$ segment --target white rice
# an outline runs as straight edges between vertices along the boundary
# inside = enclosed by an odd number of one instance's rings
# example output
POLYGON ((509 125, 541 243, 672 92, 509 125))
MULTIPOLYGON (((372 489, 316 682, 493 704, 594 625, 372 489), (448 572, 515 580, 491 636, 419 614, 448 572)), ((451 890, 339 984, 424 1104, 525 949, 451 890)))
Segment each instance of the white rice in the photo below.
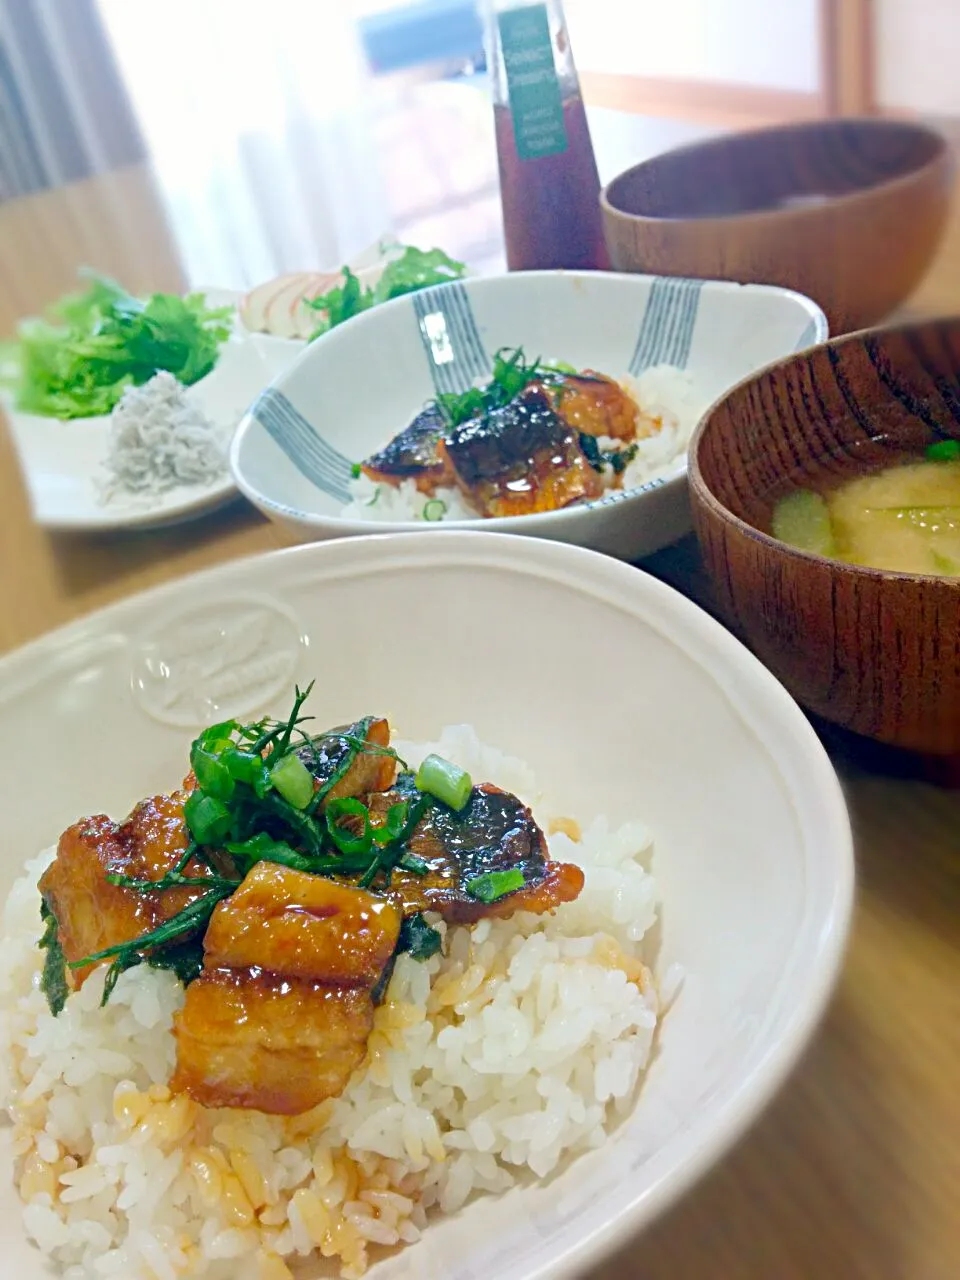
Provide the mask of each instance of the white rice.
MULTIPOLYGON (((618 478, 610 467, 602 473, 607 488, 619 487, 629 490, 676 473, 681 465, 701 408, 695 397, 692 379, 688 373, 674 366, 660 365, 647 370, 636 378, 625 376, 619 380, 636 400, 642 417, 655 428, 654 433, 637 441, 637 454, 618 478)), ((389 522, 432 519, 445 521, 483 519, 466 502, 456 488, 439 486, 433 496, 421 493, 412 479, 397 487, 378 483, 363 474, 349 482, 350 501, 342 508, 343 518, 376 522, 389 522)), ((600 448, 623 448, 623 441, 599 439, 600 448)))
MULTIPOLYGON (((641 941, 657 917, 649 832, 637 821, 615 828, 598 816, 581 833, 550 835, 551 856, 580 863, 586 875, 582 897, 546 918, 528 915, 445 930, 444 954, 422 963, 400 956, 370 1039, 368 1056, 342 1096, 297 1119, 204 1108, 165 1088, 175 1058, 171 1021, 184 996, 174 975, 142 966, 122 974, 107 1008, 99 1009, 104 970, 96 971, 54 1020, 39 988, 37 878, 54 851, 34 859, 7 899, 0 950, 0 1093, 13 1123, 15 1169, 28 1234, 68 1280, 171 1280, 185 1276, 216 1280, 290 1280, 298 1256, 335 1258, 344 1277, 360 1276, 378 1247, 415 1242, 433 1213, 455 1211, 476 1193, 501 1192, 532 1176, 546 1178, 570 1157, 599 1145, 630 1106, 651 1053, 660 1004, 641 941)), ((411 764, 435 750, 537 805, 537 786, 528 766, 480 744, 471 728, 447 728, 437 744, 398 744, 411 764)))

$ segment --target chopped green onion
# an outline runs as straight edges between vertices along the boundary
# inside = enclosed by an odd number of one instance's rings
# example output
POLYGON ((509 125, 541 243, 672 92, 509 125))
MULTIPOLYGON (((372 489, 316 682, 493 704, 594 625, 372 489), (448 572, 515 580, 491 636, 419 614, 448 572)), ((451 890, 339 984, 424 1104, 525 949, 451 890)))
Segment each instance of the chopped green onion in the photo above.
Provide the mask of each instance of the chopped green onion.
POLYGON ((573 365, 563 361, 557 361, 543 367, 550 371, 568 375, 577 376, 579 371, 573 365))
POLYGON ((414 854, 408 852, 403 854, 399 860, 399 866, 404 869, 409 871, 414 874, 420 876, 425 875, 429 869, 429 865, 425 860, 414 854))
POLYGON ((199 791, 193 791, 184 804, 184 816, 188 827, 192 835, 197 842, 204 845, 217 844, 223 840, 230 830, 232 823, 232 814, 223 802, 215 797, 199 791))
POLYGON ((947 439, 938 441, 928 446, 925 451, 925 456, 931 461, 951 461, 960 459, 960 441, 953 439, 947 439))
POLYGON ((396 841, 402 833, 406 824, 409 810, 409 805, 407 801, 401 801, 390 806, 384 823, 378 827, 372 827, 372 837, 375 843, 383 847, 396 841))
POLYGON ((422 794, 410 805, 404 828, 398 833, 397 842, 402 845, 409 840, 420 823, 431 802, 431 797, 426 794, 422 794))
POLYGON ((442 393, 437 396, 436 404, 441 414, 451 426, 457 426, 483 413, 487 407, 487 399, 482 391, 476 387, 472 387, 463 393, 442 393))
POLYGON ((216 754, 232 744, 232 734, 241 730, 242 726, 235 720, 229 720, 207 727, 196 741, 202 748, 216 754))
POLYGON ((234 780, 251 786, 258 798, 263 798, 269 786, 269 776, 266 764, 260 755, 240 750, 231 745, 221 753, 220 760, 234 780))
POLYGON ((258 863, 264 861, 272 862, 302 871, 312 871, 314 864, 310 859, 295 851, 288 842, 275 840, 268 835, 261 832, 245 841, 236 843, 226 843, 225 848, 235 858, 245 871, 250 869, 258 863))
POLYGON ((363 854, 369 851, 373 843, 373 836, 369 820, 369 810, 358 799, 345 797, 332 800, 327 807, 325 814, 327 830, 331 838, 341 853, 346 855, 363 854), (340 819, 345 817, 360 818, 363 824, 360 834, 354 835, 339 825, 340 819))
POLYGON ((351 467, 351 478, 356 479, 362 475, 362 468, 360 463, 354 463, 351 467))
POLYGON ((489 872, 476 877, 467 882, 465 886, 466 892, 472 897, 486 904, 490 904, 523 887, 525 883, 523 872, 517 866, 508 870, 489 872))
POLYGON ((443 500, 434 498, 428 501, 424 506, 422 513, 422 517, 425 521, 432 522, 441 521, 447 510, 447 505, 443 500))
POLYGON ((231 773, 219 756, 205 749, 195 742, 191 748, 190 762, 200 788, 205 793, 223 801, 229 801, 234 791, 235 780, 231 773))
POLYGON ((469 774, 449 761, 435 754, 430 754, 423 760, 416 774, 415 784, 418 789, 431 795, 456 811, 462 810, 470 798, 473 784, 469 774))
POLYGON ((288 803, 298 810, 305 809, 312 799, 314 792, 314 779, 301 759, 295 754, 286 754, 270 770, 269 776, 274 788, 288 803))

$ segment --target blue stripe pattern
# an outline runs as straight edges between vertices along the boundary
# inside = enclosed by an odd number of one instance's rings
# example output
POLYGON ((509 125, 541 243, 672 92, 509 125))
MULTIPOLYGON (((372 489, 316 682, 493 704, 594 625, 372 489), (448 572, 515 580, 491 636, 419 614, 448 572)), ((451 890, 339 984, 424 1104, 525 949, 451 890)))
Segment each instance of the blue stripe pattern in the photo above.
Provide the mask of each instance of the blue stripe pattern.
POLYGON ((691 279, 661 277, 653 282, 633 355, 628 367, 631 374, 637 376, 645 370, 660 364, 668 364, 684 370, 689 358, 703 281, 691 279))
POLYGON ((260 423, 294 466, 308 481, 339 502, 349 502, 348 484, 351 477, 352 463, 333 446, 317 434, 306 418, 298 412, 284 394, 271 387, 262 393, 250 411, 255 420, 260 423))
POLYGON ((414 293, 411 298, 436 393, 463 393, 479 378, 488 378, 492 362, 483 345, 467 291, 462 282, 451 282, 414 293))

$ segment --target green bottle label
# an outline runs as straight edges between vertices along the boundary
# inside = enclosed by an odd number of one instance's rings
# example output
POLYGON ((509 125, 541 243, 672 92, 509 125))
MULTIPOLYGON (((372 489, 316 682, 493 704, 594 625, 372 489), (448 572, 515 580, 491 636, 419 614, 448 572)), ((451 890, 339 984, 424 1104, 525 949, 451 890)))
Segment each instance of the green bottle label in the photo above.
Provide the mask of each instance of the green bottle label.
POLYGON ((500 41, 504 59, 517 154, 522 161, 561 153, 568 147, 563 111, 561 87, 556 72, 546 4, 532 4, 504 11, 498 15, 500 41))

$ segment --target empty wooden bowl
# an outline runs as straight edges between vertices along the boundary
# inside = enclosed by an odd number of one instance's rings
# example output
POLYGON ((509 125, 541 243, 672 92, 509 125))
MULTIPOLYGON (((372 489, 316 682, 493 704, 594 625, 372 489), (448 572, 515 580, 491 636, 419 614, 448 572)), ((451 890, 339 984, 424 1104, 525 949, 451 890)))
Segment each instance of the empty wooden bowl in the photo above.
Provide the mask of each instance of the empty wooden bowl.
POLYGON ((942 435, 960 439, 960 318, 851 335, 797 354, 740 383, 708 412, 692 440, 689 473, 695 527, 724 617, 803 706, 831 722, 881 742, 938 757, 960 756, 960 579, 894 573, 861 568, 791 548, 769 535, 775 501, 796 488, 826 491, 844 479, 917 454, 942 435))
POLYGON ((915 289, 931 261, 946 223, 953 166, 949 147, 940 133, 919 124, 877 119, 824 120, 731 135, 666 153, 627 170, 608 185, 601 197, 606 239, 615 270, 783 285, 808 295, 821 305, 835 334, 872 324, 884 318, 915 289))

